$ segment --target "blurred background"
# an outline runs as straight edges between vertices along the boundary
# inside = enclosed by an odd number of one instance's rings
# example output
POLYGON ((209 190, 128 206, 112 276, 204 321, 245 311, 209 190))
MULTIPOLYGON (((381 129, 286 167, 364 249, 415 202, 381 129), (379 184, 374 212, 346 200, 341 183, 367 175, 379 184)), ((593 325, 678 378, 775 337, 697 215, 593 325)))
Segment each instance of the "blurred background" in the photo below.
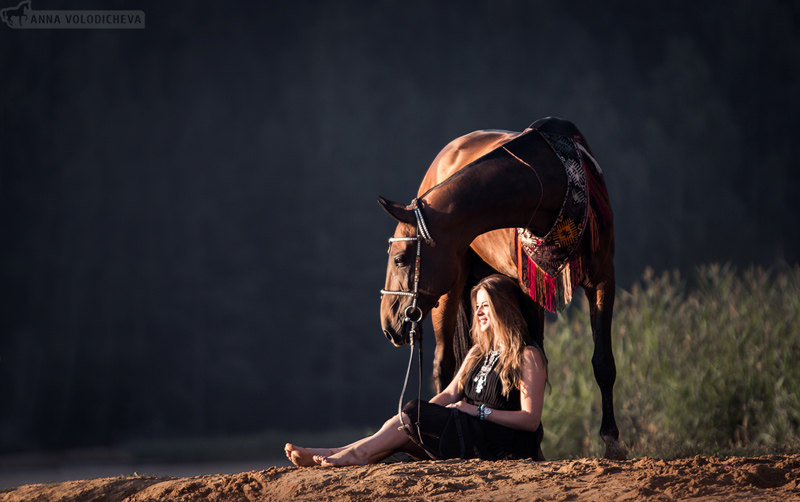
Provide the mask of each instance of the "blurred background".
MULTIPOLYGON (((800 4, 794 1, 607 2, 343 1, 246 3, 131 0, 33 0, 33 9, 140 9, 146 12, 146 30, 12 30, 0 25, 1 110, 0 131, 0 455, 160 443, 174 455, 176 440, 211 441, 253 437, 375 427, 396 408, 408 351, 392 348, 380 332, 377 308, 386 266, 386 241, 396 225, 376 204, 377 195, 409 202, 434 156, 450 139, 480 128, 520 130, 542 116, 560 116, 578 124, 603 167, 616 219, 618 287, 627 292, 648 269, 690 272, 703 263, 724 262, 740 267, 797 263, 800 252, 796 135, 800 129, 800 4)), ((582 335, 580 348, 591 354, 591 337, 582 335)), ((599 417, 589 431, 596 440, 599 417)))

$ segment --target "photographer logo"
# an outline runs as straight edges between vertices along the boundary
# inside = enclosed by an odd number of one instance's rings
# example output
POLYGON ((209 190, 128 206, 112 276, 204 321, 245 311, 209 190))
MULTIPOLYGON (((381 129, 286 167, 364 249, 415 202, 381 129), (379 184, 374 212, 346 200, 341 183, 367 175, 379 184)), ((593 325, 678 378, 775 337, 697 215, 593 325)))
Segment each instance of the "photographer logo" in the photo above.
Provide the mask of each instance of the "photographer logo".
POLYGON ((8 27, 14 29, 145 29, 145 13, 141 10, 32 10, 31 0, 23 0, 17 6, 0 9, 0 19, 8 27))

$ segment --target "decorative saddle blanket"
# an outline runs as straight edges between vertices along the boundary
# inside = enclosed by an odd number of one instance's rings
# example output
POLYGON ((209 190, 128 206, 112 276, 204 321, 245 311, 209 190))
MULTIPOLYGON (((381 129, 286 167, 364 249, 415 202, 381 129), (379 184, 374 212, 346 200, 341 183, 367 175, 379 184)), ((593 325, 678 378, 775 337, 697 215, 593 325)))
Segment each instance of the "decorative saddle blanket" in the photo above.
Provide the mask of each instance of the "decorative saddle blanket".
POLYGON ((607 193, 602 176, 602 172, 580 136, 568 136, 539 131, 564 166, 567 177, 567 188, 560 212, 553 226, 544 237, 535 236, 529 229, 517 228, 516 237, 517 264, 520 282, 528 286, 528 294, 544 308, 552 312, 560 311, 570 303, 574 290, 578 286, 584 271, 584 256, 579 248, 585 233, 589 232, 591 251, 596 251, 598 243, 598 217, 603 221, 611 216, 607 193))

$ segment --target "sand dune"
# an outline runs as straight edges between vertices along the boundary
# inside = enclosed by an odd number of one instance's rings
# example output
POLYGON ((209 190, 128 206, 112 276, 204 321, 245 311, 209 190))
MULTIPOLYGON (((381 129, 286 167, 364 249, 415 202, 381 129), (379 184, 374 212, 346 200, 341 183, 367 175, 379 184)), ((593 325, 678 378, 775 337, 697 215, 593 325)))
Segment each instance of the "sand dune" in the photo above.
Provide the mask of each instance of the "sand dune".
POLYGON ((122 477, 22 486, 0 495, 0 501, 87 501, 100 499, 109 501, 194 500, 229 501, 264 500, 330 500, 357 501, 381 499, 414 500, 452 500, 457 496, 471 501, 546 500, 672 500, 700 497, 704 500, 800 500, 800 455, 714 458, 701 456, 667 461, 648 458, 625 461, 585 459, 542 462, 454 460, 391 463, 360 467, 332 468, 275 467, 264 470, 228 475, 211 475, 183 478, 157 477, 122 477))

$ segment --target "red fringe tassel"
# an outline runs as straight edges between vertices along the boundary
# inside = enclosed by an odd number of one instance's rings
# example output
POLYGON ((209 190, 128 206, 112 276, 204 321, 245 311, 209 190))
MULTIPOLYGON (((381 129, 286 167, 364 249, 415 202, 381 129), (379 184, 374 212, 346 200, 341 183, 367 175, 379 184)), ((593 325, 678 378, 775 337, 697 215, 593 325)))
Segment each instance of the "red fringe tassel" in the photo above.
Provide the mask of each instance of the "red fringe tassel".
MULTIPOLYGON (((544 308, 551 312, 560 311, 570 303, 575 289, 579 286, 584 273, 584 261, 580 245, 569 261, 554 278, 536 265, 523 249, 515 231, 515 245, 517 253, 518 276, 522 282, 526 276, 529 296, 544 308)), ((612 216, 607 191, 602 181, 594 176, 593 171, 582 157, 583 165, 588 187, 589 205, 586 224, 583 238, 588 238, 592 253, 599 247, 600 227, 610 221, 612 216)))

